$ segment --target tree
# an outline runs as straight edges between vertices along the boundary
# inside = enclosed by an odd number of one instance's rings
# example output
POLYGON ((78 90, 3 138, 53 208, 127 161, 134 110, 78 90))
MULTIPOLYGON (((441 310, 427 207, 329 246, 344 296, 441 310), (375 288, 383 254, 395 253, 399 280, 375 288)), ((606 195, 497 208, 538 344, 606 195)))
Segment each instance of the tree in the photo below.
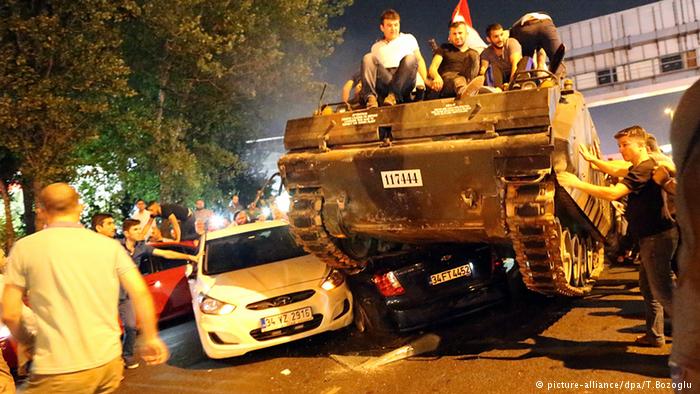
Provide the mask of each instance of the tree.
POLYGON ((130 83, 139 96, 133 98, 132 107, 147 108, 153 121, 147 129, 152 137, 150 156, 155 162, 160 181, 160 198, 174 201, 191 201, 204 194, 217 201, 233 192, 236 181, 247 177, 257 164, 246 162, 240 154, 246 149, 244 141, 263 133, 280 118, 285 118, 289 107, 315 100, 313 73, 322 58, 330 54, 340 39, 342 31, 328 28, 328 19, 341 13, 350 0, 323 1, 293 0, 279 2, 240 0, 154 0, 141 3, 141 12, 125 26, 124 54, 133 73, 130 83))
POLYGON ((133 93, 127 85, 129 70, 121 56, 121 37, 118 25, 130 12, 138 10, 133 2, 126 0, 117 1, 87 0, 75 2, 7 0, 0 8, 0 124, 1 144, 18 156, 25 199, 25 223, 29 232, 34 230, 33 197, 46 184, 56 180, 64 180, 74 173, 75 153, 80 144, 98 136, 97 126, 104 123, 112 99, 133 93))
POLYGON ((15 231, 13 225, 11 206, 11 198, 9 192, 10 187, 16 180, 19 167, 19 162, 16 157, 6 148, 0 147, 0 195, 2 198, 4 209, 4 226, 3 237, 5 245, 5 250, 9 250, 13 245, 15 237, 15 231))

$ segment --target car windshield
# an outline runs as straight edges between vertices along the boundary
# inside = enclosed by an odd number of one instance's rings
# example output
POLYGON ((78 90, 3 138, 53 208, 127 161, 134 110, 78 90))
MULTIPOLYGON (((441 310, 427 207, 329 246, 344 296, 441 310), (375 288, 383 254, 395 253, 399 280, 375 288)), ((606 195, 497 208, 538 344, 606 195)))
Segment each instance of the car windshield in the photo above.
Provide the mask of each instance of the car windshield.
POLYGON ((282 226, 238 234, 206 241, 204 273, 208 275, 213 275, 252 267, 305 255, 307 254, 302 248, 297 245, 288 230, 288 226, 282 226))

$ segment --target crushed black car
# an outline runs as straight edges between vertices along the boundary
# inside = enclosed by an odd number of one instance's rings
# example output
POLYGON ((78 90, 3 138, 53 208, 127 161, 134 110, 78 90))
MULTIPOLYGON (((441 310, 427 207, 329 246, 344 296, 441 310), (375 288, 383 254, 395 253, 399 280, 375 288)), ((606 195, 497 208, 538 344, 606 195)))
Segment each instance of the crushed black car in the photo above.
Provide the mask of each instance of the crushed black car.
POLYGON ((475 245, 446 245, 419 252, 398 252, 371 259, 363 271, 349 278, 349 284, 355 298, 355 323, 359 331, 374 334, 411 331, 436 323, 462 316, 505 301, 514 282, 508 278, 518 275, 517 268, 512 258, 500 258, 489 245, 479 244, 475 245))

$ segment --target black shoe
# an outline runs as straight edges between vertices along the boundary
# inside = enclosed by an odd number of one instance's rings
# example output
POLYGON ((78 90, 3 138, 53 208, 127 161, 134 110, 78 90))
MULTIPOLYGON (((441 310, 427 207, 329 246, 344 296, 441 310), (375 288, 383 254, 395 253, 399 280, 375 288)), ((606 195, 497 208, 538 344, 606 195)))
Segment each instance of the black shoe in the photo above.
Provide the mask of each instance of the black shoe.
POLYGON ((634 342, 636 346, 649 347, 662 348, 665 344, 665 338, 653 338, 645 334, 636 338, 634 342))
POLYGON ((140 364, 137 358, 132 356, 130 356, 124 358, 124 364, 126 369, 133 369, 137 368, 141 365, 140 364))

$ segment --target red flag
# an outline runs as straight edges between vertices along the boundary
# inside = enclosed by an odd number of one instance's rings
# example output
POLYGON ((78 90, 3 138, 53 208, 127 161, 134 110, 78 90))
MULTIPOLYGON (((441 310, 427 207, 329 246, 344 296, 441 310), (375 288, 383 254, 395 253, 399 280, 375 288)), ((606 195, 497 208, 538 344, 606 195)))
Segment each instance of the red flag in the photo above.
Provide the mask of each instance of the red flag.
POLYGON ((466 0, 460 0, 459 3, 454 10, 452 16, 452 23, 460 21, 464 21, 468 26, 472 27, 472 22, 468 5, 466 0))

